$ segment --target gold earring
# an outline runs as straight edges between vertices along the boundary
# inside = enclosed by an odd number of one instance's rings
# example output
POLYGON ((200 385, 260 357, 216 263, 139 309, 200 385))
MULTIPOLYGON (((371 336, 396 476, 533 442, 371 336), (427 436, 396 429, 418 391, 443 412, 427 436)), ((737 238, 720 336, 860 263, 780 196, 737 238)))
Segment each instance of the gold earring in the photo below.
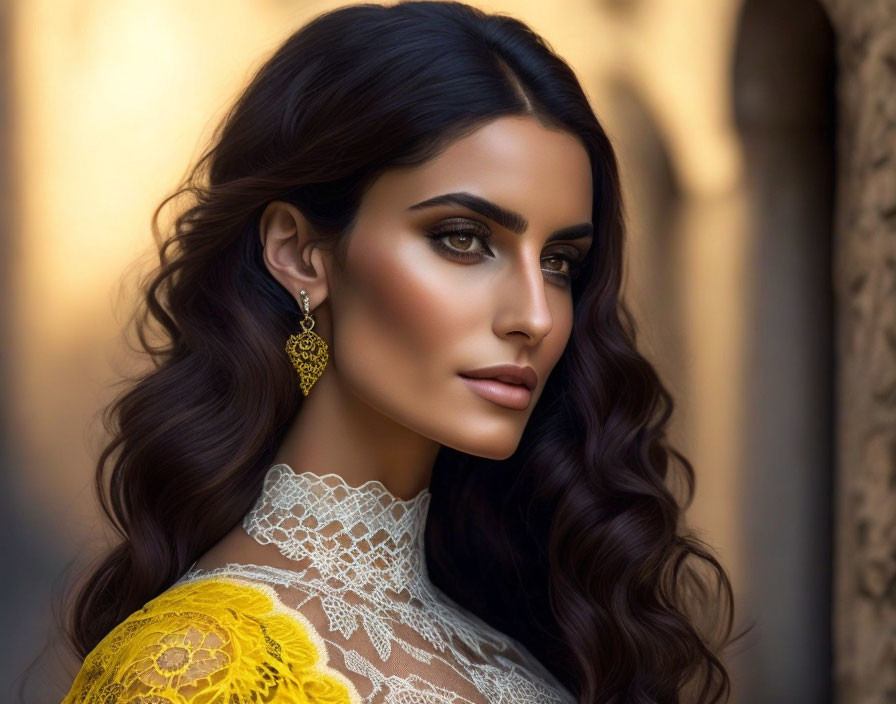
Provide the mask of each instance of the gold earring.
POLYGON ((302 333, 292 335, 287 339, 286 350, 293 365, 300 377, 300 385, 303 395, 307 396, 311 388, 323 372, 329 356, 327 343, 317 334, 312 331, 315 322, 310 313, 310 303, 306 290, 302 289, 299 293, 302 298, 302 304, 304 311, 304 317, 300 322, 302 333))

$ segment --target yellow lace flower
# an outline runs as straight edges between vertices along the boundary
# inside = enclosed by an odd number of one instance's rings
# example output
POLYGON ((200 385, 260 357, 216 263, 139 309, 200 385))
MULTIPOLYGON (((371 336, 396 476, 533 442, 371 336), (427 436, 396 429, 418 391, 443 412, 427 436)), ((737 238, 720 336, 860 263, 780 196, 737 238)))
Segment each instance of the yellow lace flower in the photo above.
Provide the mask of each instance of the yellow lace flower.
POLYGON ((88 654, 63 704, 236 704, 265 701, 316 704, 359 704, 362 698, 347 677, 328 666, 325 643, 309 621, 301 614, 284 606, 271 587, 231 578, 208 578, 179 585, 156 597, 115 628, 88 654))

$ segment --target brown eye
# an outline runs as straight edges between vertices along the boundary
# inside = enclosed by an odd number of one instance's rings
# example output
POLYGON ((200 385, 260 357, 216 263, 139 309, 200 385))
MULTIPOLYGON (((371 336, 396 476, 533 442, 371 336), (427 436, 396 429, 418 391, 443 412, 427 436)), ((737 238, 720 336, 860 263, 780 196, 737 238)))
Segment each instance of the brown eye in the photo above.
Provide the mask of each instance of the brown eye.
POLYGON ((577 250, 570 250, 566 251, 557 251, 545 257, 542 261, 547 263, 545 268, 551 275, 563 280, 568 283, 577 276, 581 269, 580 265, 584 259, 584 255, 577 250))
MULTIPOLYGON (((477 223, 463 218, 456 218, 443 221, 433 228, 426 231, 427 237, 435 250, 447 258, 461 262, 476 263, 495 256, 487 244, 491 237, 490 231, 477 223)), ((557 251, 542 258, 544 272, 563 285, 568 287, 576 274, 583 256, 576 249, 571 252, 557 251)))
POLYGON ((476 227, 476 222, 461 218, 457 218, 444 221, 432 229, 428 231, 427 235, 435 249, 446 256, 461 261, 478 261, 493 255, 486 242, 492 235, 486 227, 476 227), (477 239, 480 244, 476 245, 477 239))
POLYGON ((463 251, 470 251, 473 244, 477 237, 473 234, 469 232, 459 232, 445 235, 443 239, 451 244, 451 246, 463 251))
POLYGON ((568 274, 570 272, 573 262, 569 258, 564 255, 552 255, 546 258, 542 261, 552 262, 552 266, 551 269, 552 273, 568 274), (565 262, 568 265, 566 269, 563 269, 562 266, 565 262))

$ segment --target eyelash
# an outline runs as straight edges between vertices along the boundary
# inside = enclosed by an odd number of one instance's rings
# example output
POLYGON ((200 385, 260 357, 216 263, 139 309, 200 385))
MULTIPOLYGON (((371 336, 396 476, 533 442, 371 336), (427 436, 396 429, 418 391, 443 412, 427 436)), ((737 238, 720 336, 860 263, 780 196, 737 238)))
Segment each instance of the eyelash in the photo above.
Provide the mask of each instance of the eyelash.
MULTIPOLYGON (((486 256, 481 251, 473 252, 466 252, 454 249, 442 242, 446 237, 461 235, 467 235, 479 239, 486 250, 491 253, 486 243, 491 237, 490 233, 483 233, 468 227, 450 227, 428 231, 427 235, 433 243, 434 247, 445 254, 450 258, 460 261, 480 261, 486 256)), ((548 274, 567 283, 576 278, 581 269, 582 258, 569 255, 559 252, 545 258, 556 258, 567 261, 571 270, 567 273, 552 271, 547 271, 548 274)))

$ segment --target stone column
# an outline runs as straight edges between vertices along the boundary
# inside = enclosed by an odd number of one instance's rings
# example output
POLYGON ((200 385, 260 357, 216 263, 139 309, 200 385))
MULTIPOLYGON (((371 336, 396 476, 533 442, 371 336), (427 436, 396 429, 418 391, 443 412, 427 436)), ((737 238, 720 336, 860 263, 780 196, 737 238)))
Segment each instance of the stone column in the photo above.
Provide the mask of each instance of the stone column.
POLYGON ((839 158, 833 272, 836 301, 837 347, 836 398, 836 464, 834 614, 834 679, 837 704, 882 704, 896 697, 896 0, 824 0, 838 35, 839 158))

